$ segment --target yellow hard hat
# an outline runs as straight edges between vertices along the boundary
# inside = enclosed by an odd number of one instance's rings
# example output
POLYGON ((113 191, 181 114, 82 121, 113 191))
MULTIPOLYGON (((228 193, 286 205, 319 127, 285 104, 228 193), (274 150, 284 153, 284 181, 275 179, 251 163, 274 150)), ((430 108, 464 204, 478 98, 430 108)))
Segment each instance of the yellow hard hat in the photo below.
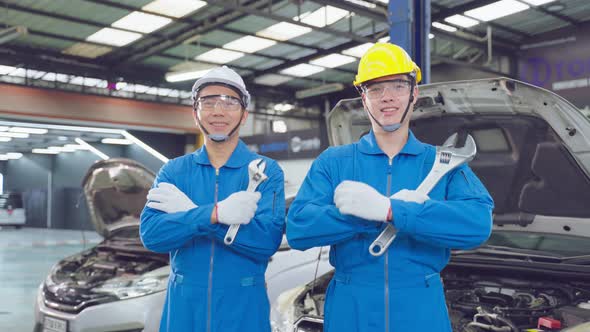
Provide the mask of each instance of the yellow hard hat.
POLYGON ((359 63, 357 75, 353 84, 359 87, 361 84, 374 79, 386 76, 400 74, 407 74, 414 75, 417 84, 421 79, 421 70, 412 60, 405 50, 398 46, 390 43, 376 43, 363 55, 359 63))

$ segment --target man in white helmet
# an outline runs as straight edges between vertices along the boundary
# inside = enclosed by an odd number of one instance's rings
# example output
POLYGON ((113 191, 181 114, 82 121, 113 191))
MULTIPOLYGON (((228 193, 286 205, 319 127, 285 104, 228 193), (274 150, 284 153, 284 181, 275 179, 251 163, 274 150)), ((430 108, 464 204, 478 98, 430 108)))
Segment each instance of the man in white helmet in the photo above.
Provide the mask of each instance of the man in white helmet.
POLYGON ((141 215, 140 235, 145 247, 153 251, 170 254, 171 271, 167 296, 159 331, 207 332, 256 331, 270 331, 270 310, 265 285, 264 275, 269 259, 279 247, 283 233, 285 214, 283 172, 275 161, 251 152, 239 138, 239 127, 247 120, 250 96, 241 77, 230 68, 224 66, 213 69, 195 82, 192 91, 194 120, 205 136, 205 145, 194 153, 171 160, 162 167, 148 195, 148 202, 141 215), (259 185, 256 192, 247 192, 249 162, 262 157, 266 162, 265 173, 269 179, 259 185), (230 225, 242 225, 232 245, 225 245, 223 240, 230 225))

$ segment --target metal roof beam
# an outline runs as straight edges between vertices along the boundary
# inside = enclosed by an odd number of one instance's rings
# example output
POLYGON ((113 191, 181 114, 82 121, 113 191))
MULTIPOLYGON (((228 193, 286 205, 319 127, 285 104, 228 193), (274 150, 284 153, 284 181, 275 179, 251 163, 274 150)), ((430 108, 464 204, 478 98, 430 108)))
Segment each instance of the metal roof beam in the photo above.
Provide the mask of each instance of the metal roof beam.
MULTIPOLYGON (((313 2, 324 5, 328 5, 342 9, 360 15, 364 17, 370 18, 375 21, 387 23, 388 22, 386 10, 376 10, 340 0, 312 0, 313 2)), ((375 8, 381 8, 380 6, 375 8)))

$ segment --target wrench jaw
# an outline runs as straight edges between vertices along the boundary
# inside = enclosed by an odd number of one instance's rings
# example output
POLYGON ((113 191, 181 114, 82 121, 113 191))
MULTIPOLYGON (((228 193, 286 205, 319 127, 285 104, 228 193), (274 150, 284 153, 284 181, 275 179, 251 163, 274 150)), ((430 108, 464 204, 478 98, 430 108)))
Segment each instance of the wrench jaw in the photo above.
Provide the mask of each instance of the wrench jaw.
MULTIPOLYGON (((266 161, 260 158, 254 160, 249 163, 248 168, 249 179, 248 186, 246 191, 250 192, 254 192, 260 183, 265 181, 269 178, 264 172, 266 165, 266 161)), ((230 226, 224 238, 224 243, 227 245, 231 245, 235 239, 239 230, 240 224, 230 226)))

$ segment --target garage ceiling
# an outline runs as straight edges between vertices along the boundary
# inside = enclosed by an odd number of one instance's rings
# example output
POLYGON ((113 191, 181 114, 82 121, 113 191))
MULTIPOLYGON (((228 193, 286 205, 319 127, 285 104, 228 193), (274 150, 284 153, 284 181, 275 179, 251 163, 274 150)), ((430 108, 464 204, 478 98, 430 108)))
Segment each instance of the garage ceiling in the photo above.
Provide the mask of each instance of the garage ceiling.
MULTIPOLYGON (((8 32, 26 28, 26 32, 13 39, 0 37, 0 81, 52 88, 72 89, 80 92, 110 94, 131 98, 150 95, 156 100, 186 103, 191 81, 174 81, 174 74, 206 70, 221 63, 228 64, 244 76, 250 89, 257 95, 292 97, 297 90, 327 85, 335 89, 350 87, 360 55, 374 42, 388 39, 387 0, 248 0, 226 1, 166 0, 130 0, 122 1, 100 0, 5 0, 0 2, 0 22, 8 32)), ((576 27, 590 19, 590 2, 586 0, 478 0, 431 0, 432 26, 432 64, 443 62, 462 63, 507 75, 514 73, 493 64, 483 65, 487 60, 485 36, 489 25, 492 30, 495 57, 514 56, 522 44, 534 37, 565 27, 576 27), (500 6, 504 15, 508 9, 517 11, 510 15, 494 18, 494 6, 500 6), (474 25, 464 24, 465 19, 474 25)))

